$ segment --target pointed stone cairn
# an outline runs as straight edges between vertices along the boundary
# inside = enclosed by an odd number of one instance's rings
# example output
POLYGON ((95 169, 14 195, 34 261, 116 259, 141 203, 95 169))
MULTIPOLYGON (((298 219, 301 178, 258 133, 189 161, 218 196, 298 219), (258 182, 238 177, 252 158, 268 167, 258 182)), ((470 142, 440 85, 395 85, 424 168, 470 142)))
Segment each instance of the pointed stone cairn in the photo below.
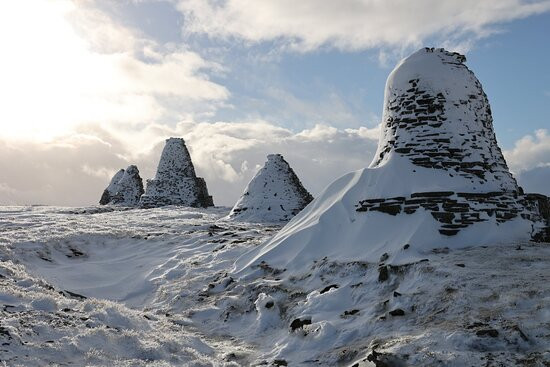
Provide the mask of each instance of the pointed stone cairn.
POLYGON ((166 140, 166 144, 161 155, 155 178, 147 181, 147 185, 145 193, 142 197, 140 203, 142 207, 156 207, 170 205, 177 205, 193 207, 209 207, 214 205, 212 197, 208 193, 207 187, 203 178, 197 177, 194 168, 189 152, 183 139, 179 138, 170 138, 166 140))
POLYGON ((285 222, 291 219, 313 200, 311 194, 304 188, 299 179, 293 170, 280 154, 272 154, 267 156, 267 161, 262 169, 261 168, 249 183, 244 193, 232 209, 228 217, 229 219, 252 222, 285 222))
POLYGON ((103 193, 99 203, 103 205, 109 204, 125 206, 136 206, 139 204, 140 198, 144 192, 142 179, 140 177, 138 168, 134 165, 130 165, 126 170, 122 169, 117 172, 112 178, 110 183, 103 193))
POLYGON ((393 71, 387 79, 381 137, 376 155, 370 167, 374 169, 383 167, 404 158, 418 168, 411 171, 403 170, 401 174, 403 180, 412 184, 420 180, 416 177, 421 168, 431 169, 432 181, 423 186, 438 186, 443 190, 414 192, 408 197, 397 191, 394 198, 373 198, 359 201, 357 212, 379 211, 395 215, 399 213, 412 214, 419 210, 427 210, 440 225, 439 233, 451 237, 474 223, 487 221, 490 216, 499 224, 519 218, 532 220, 537 228, 533 230, 533 239, 548 238, 548 197, 536 194, 524 194, 509 171, 495 136, 491 111, 487 97, 479 81, 464 63, 467 59, 462 55, 442 49, 425 48, 404 59, 393 71), (541 229, 540 223, 546 223, 541 229))

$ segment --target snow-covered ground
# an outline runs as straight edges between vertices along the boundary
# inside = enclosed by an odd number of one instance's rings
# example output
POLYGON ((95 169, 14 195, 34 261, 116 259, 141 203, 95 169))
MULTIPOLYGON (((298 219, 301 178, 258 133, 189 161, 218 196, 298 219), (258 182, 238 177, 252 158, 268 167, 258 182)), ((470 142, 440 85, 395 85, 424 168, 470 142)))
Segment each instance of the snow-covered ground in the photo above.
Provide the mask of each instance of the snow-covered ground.
POLYGON ((278 269, 265 262, 235 274, 235 260, 246 257, 277 232, 280 227, 224 221, 228 208, 195 209, 172 207, 149 209, 130 209, 107 207, 67 208, 37 206, 31 207, 0 207, 0 366, 73 365, 169 366, 176 365, 216 366, 220 365, 391 366, 550 366, 550 245, 529 243, 458 249, 441 248, 416 253, 414 263, 389 266, 384 258, 374 262, 316 257, 293 269, 278 269))

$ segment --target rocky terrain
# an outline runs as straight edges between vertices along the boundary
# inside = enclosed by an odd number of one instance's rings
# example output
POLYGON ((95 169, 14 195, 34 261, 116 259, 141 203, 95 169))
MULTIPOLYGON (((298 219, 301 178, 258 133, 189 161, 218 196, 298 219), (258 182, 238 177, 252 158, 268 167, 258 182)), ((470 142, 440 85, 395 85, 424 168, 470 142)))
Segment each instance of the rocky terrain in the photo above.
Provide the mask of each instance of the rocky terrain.
POLYGON ((313 198, 309 192, 305 189, 294 171, 280 154, 272 154, 267 156, 267 161, 264 165, 253 178, 247 186, 243 194, 232 209, 228 217, 229 219, 236 220, 254 222, 285 222, 289 220, 302 210, 313 198))

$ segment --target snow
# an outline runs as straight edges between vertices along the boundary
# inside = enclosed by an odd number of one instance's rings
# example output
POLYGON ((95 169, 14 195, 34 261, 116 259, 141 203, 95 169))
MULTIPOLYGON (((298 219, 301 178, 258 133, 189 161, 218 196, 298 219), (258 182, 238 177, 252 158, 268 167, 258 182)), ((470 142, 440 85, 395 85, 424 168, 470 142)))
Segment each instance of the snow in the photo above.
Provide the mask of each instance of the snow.
POLYGON ((158 366, 181 365, 201 366, 274 364, 284 361, 289 365, 313 365, 374 366, 368 359, 393 360, 409 365, 481 365, 490 359, 494 364, 513 365, 529 360, 534 366, 550 362, 548 349, 550 330, 549 245, 529 243, 460 249, 442 247, 424 254, 424 260, 399 266, 352 260, 347 261, 325 258, 310 262, 292 272, 266 264, 257 268, 256 273, 240 278, 231 273, 235 259, 258 247, 281 227, 221 220, 230 212, 228 208, 195 209, 172 206, 143 210, 112 207, 66 208, 35 206, 31 207, 0 207, 0 339, 3 344, 0 357, 8 365, 41 366, 51 364, 81 365, 158 366), (387 265, 387 280, 379 281, 380 269, 387 265), (298 318, 302 324, 294 330, 289 326, 298 318), (404 316, 391 316, 390 311, 403 310, 404 316))
POLYGON ((366 359, 394 360, 401 364, 443 366, 482 365, 489 360, 496 365, 544 364, 550 361, 548 350, 550 330, 549 245, 531 243, 458 249, 441 247, 423 254, 424 260, 402 265, 388 265, 389 260, 369 262, 323 258, 304 264, 300 269, 282 271, 268 263, 258 267, 256 273, 240 278, 231 273, 235 259, 258 247, 277 232, 279 226, 225 221, 229 208, 192 209, 172 206, 143 210, 112 207, 62 208, 36 206, 32 207, 0 207, 0 337, 2 344, 0 358, 9 365, 39 366, 53 364, 104 366, 186 365, 199 366, 272 364, 283 361, 290 365, 313 365, 374 366, 366 359), (387 266, 387 280, 380 281, 380 269, 387 266), (294 330, 289 326, 298 318, 302 324, 294 330), (390 311, 403 310, 404 316, 391 316, 390 311))
POLYGON ((247 186, 243 194, 234 206, 228 217, 229 220, 235 220, 253 222, 285 222, 289 220, 304 208, 313 198, 302 185, 296 174, 293 170, 280 154, 272 154, 267 156, 267 161, 264 166, 260 169, 247 186))

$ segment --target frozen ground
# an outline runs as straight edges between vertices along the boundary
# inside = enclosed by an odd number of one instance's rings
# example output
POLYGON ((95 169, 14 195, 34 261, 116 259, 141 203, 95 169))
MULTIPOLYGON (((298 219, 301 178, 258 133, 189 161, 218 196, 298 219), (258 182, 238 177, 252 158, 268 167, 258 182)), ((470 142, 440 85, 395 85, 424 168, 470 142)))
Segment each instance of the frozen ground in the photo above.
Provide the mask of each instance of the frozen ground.
POLYGON ((9 366, 57 365, 74 366, 86 365, 157 366, 185 365, 208 366, 228 365, 455 366, 550 366, 550 245, 529 243, 450 250, 443 248, 421 254, 422 261, 398 266, 354 261, 337 262, 321 257, 293 271, 274 268, 268 262, 234 275, 234 261, 274 234, 279 227, 222 221, 229 208, 195 209, 169 208, 124 210, 107 207, 66 208, 36 207, 0 207, 0 361, 9 366))

